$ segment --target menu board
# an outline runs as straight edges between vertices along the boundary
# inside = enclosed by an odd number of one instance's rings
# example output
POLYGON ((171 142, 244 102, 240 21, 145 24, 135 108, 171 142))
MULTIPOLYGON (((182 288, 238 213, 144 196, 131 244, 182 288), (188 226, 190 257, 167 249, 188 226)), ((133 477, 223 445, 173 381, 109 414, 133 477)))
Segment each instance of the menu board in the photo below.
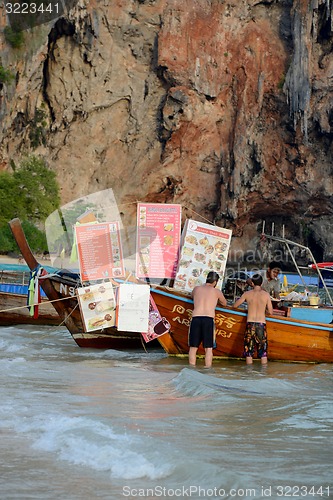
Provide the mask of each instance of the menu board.
POLYGON ((150 286, 145 284, 140 284, 124 283, 119 286, 118 293, 117 327, 119 331, 136 332, 141 332, 148 333, 149 313, 150 286))
POLYGON ((174 288, 179 290, 192 291, 194 287, 205 283, 207 276, 210 271, 216 271, 222 280, 224 273, 231 240, 232 231, 230 230, 188 219, 185 223, 182 235, 182 245, 178 268, 174 284, 174 288))
POLYGON ((181 205, 171 204, 159 204, 139 203, 137 211, 137 234, 136 257, 136 276, 140 278, 150 277, 153 278, 174 278, 176 273, 180 241, 181 227, 181 205))
POLYGON ((75 226, 75 233, 80 272, 82 282, 91 281, 108 278, 113 278, 125 276, 119 222, 110 222, 104 223, 82 224, 75 226))
POLYGON ((114 326, 116 321, 116 302, 113 287, 111 281, 77 289, 78 300, 83 319, 84 328, 86 332, 97 330, 114 326))
POLYGON ((148 333, 141 333, 144 339, 146 343, 166 333, 170 330, 171 326, 169 322, 163 317, 161 315, 152 296, 150 294, 149 310, 148 333))

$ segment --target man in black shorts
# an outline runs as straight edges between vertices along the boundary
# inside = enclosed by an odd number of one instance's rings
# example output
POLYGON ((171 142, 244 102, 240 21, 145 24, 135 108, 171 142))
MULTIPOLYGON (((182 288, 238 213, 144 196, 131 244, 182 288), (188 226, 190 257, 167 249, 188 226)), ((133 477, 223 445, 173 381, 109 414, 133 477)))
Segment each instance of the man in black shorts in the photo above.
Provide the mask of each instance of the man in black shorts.
POLYGON ((218 301, 224 306, 228 305, 222 291, 216 288, 220 276, 215 271, 210 271, 207 276, 206 284, 195 287, 192 292, 194 307, 189 332, 189 363, 192 367, 196 365, 196 356, 198 347, 202 343, 205 350, 205 367, 210 368, 212 364, 214 341, 215 325, 214 321, 215 317, 215 309, 218 301))

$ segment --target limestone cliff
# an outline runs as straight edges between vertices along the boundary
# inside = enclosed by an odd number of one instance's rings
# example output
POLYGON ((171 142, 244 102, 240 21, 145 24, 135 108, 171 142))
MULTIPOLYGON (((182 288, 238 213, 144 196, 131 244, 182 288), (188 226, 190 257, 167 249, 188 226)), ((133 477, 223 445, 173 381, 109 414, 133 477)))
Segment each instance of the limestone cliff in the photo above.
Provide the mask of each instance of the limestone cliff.
MULTIPOLYGON (((256 248, 262 221, 266 220, 267 228, 273 221, 279 233, 284 223, 286 234, 311 245, 319 260, 333 257, 332 182, 333 136, 333 8, 329 0, 89 0, 80 1, 59 19, 26 31, 24 48, 12 49, 1 36, 1 63, 16 74, 16 82, 0 86, 0 164, 2 169, 10 169, 10 160, 18 161, 23 154, 33 151, 44 157, 57 174, 61 188, 63 202, 109 187, 113 188, 126 224, 134 224, 135 201, 182 203, 184 217, 200 217, 233 230, 232 249, 240 260, 256 248)), ((2 32, 6 21, 2 16, 2 32)))

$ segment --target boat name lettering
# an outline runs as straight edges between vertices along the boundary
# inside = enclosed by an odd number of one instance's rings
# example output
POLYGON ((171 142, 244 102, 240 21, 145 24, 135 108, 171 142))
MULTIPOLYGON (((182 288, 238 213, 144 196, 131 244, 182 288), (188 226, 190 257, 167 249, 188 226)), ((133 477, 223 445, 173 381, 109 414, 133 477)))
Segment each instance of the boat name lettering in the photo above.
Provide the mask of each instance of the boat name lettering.
POLYGON ((233 327, 237 322, 235 319, 228 317, 222 314, 217 314, 215 320, 216 327, 217 326, 222 326, 225 322, 225 326, 229 329, 232 329, 233 327))
POLYGON ((66 296, 70 295, 71 296, 75 296, 75 287, 68 287, 67 284, 60 283, 60 287, 59 289, 61 294, 65 295, 66 296))
POLYGON ((225 338, 231 338, 232 334, 232 332, 227 332, 223 330, 216 329, 216 336, 219 336, 225 338))
POLYGON ((172 321, 175 322, 186 325, 187 326, 191 325, 190 324, 190 320, 185 318, 182 319, 178 316, 174 318, 173 317, 172 321))
POLYGON ((192 310, 188 309, 185 309, 182 305, 178 304, 177 304, 173 307, 172 312, 176 312, 180 314, 185 314, 186 311, 187 313, 189 318, 193 317, 192 316, 192 310))

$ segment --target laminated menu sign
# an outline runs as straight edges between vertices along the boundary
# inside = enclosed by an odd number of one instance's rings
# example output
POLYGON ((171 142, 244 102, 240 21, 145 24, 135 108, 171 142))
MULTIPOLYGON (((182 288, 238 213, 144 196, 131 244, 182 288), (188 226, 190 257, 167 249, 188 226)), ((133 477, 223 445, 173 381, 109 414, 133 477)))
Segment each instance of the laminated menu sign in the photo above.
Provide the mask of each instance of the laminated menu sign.
POLYGON ((222 280, 224 273, 231 240, 232 231, 230 230, 188 219, 185 224, 182 235, 182 245, 178 268, 174 284, 174 288, 179 290, 192 291, 195 286, 206 283, 207 274, 211 271, 216 271, 222 280))
POLYGON ((114 326, 116 321, 116 302, 113 287, 111 281, 80 288, 77 289, 78 300, 83 319, 84 327, 86 332, 97 330, 114 326))
POLYGON ((152 296, 150 294, 149 308, 149 312, 148 333, 141 333, 144 339, 146 343, 166 333, 170 330, 171 326, 169 322, 163 317, 161 315, 152 296))
POLYGON ((75 233, 81 278, 82 282, 110 278, 121 277, 125 275, 119 223, 117 222, 82 224, 75 226, 75 233))
POLYGON ((150 286, 145 284, 140 284, 124 283, 119 286, 118 293, 117 327, 119 331, 136 332, 141 332, 148 333, 149 313, 149 308, 150 286))
POLYGON ((146 277, 155 278, 174 278, 176 273, 180 241, 181 227, 181 206, 174 204, 161 204, 139 203, 137 214, 137 235, 136 258, 136 276, 142 278, 146 277))

